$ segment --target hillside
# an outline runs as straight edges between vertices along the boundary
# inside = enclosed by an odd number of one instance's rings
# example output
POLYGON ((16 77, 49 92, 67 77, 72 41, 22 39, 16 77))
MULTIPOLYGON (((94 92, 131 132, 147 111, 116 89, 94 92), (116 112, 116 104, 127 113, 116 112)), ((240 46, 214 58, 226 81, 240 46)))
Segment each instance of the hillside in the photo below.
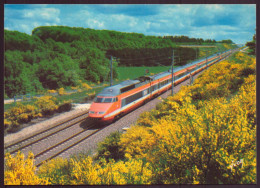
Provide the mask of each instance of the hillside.
POLYGON ((4 77, 5 83, 5 96, 12 97, 18 94, 25 94, 33 92, 37 92, 46 89, 54 89, 78 85, 79 81, 102 82, 108 80, 110 71, 109 66, 111 56, 115 57, 117 62, 114 63, 113 70, 114 78, 118 77, 116 67, 119 66, 160 66, 165 65, 169 66, 171 63, 172 50, 175 49, 175 65, 182 65, 195 58, 205 56, 205 49, 181 48, 177 46, 180 44, 216 44, 219 48, 211 49, 210 53, 215 53, 219 50, 223 50, 233 47, 228 40, 228 44, 222 43, 217 43, 213 40, 208 40, 189 38, 184 36, 174 37, 164 37, 146 36, 142 34, 134 33, 125 33, 113 31, 66 27, 64 26, 51 26, 49 27, 39 27, 34 29, 31 35, 14 31, 5 30, 5 73, 4 77))

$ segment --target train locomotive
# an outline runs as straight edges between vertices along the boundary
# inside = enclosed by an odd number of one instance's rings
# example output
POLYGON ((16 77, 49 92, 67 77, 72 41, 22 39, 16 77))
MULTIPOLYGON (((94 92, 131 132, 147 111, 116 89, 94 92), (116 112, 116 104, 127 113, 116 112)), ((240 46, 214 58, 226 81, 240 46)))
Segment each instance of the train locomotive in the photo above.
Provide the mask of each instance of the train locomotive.
MULTIPOLYGON (((136 79, 132 80, 127 80, 120 83, 119 84, 104 88, 101 92, 97 94, 89 109, 89 118, 98 122, 109 123, 119 118, 125 114, 131 111, 171 88, 172 80, 172 75, 171 70, 151 76, 142 76, 136 79)), ((214 55, 210 57, 206 60, 198 61, 191 63, 185 66, 176 68, 173 74, 174 80, 174 86, 180 83, 201 71, 211 65, 228 56, 232 52, 229 50, 220 55, 214 55)))

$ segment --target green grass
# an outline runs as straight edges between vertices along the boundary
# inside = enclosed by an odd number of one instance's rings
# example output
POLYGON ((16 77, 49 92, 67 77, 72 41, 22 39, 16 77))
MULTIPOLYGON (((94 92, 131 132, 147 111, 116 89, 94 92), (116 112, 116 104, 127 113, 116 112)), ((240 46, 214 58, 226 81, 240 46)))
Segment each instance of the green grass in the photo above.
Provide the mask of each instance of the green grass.
POLYGON ((148 69, 149 71, 149 73, 154 73, 154 74, 166 71, 172 68, 170 67, 172 66, 167 66, 161 67, 163 66, 148 67, 144 67, 144 66, 142 67, 117 67, 118 73, 119 73, 119 77, 118 79, 122 81, 124 80, 138 78, 136 77, 144 76, 145 74, 145 70, 148 69))

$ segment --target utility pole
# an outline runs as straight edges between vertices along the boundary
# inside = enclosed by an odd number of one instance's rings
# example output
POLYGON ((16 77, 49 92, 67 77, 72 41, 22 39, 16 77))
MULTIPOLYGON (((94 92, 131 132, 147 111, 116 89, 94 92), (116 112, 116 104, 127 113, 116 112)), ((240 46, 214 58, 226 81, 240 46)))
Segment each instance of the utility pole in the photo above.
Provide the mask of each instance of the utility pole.
POLYGON ((110 86, 114 85, 113 84, 113 74, 112 67, 113 69, 112 65, 113 61, 113 57, 111 55, 110 64, 110 86))
POLYGON ((174 87, 174 76, 173 71, 174 57, 174 51, 173 49, 172 62, 171 70, 172 74, 172 92, 171 93, 173 97, 174 91, 173 92, 174 87))
POLYGON ((190 79, 190 85, 192 85, 193 81, 193 79, 191 71, 189 69, 190 79))

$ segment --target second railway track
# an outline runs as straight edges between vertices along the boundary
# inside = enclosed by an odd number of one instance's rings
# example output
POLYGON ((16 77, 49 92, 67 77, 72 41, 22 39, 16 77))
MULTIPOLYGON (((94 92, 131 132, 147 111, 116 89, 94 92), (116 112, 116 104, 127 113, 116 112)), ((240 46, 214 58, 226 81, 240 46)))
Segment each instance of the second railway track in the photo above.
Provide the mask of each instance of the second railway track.
MULTIPOLYGON (((75 146, 88 138, 99 131, 105 127, 101 128, 90 130, 89 129, 82 131, 77 134, 73 135, 67 139, 63 142, 61 142, 39 153, 35 155, 35 163, 36 167, 38 167, 42 165, 45 161, 48 161, 52 159, 69 149, 75 146), (48 155, 44 155, 47 154, 48 152, 48 155)), ((91 128, 95 126, 95 124, 93 124, 88 128, 91 128)))
POLYGON ((102 129, 102 127, 98 127, 94 128, 95 124, 90 121, 86 120, 87 116, 86 112, 80 114, 57 125, 42 132, 33 135, 27 138, 15 143, 9 145, 5 147, 5 152, 8 152, 13 155, 19 151, 21 151, 26 155, 31 151, 34 153, 36 166, 38 167, 46 161, 51 159, 57 156, 70 148, 74 147, 81 142, 102 129))
POLYGON ((13 154, 15 153, 19 150, 21 150, 31 145, 41 141, 58 133, 67 129, 68 129, 74 125, 83 121, 88 117, 87 112, 89 111, 84 111, 86 112, 81 113, 76 116, 73 117, 54 125, 47 129, 36 133, 28 137, 11 144, 5 146, 4 149, 5 152, 10 152, 8 153, 13 154))

